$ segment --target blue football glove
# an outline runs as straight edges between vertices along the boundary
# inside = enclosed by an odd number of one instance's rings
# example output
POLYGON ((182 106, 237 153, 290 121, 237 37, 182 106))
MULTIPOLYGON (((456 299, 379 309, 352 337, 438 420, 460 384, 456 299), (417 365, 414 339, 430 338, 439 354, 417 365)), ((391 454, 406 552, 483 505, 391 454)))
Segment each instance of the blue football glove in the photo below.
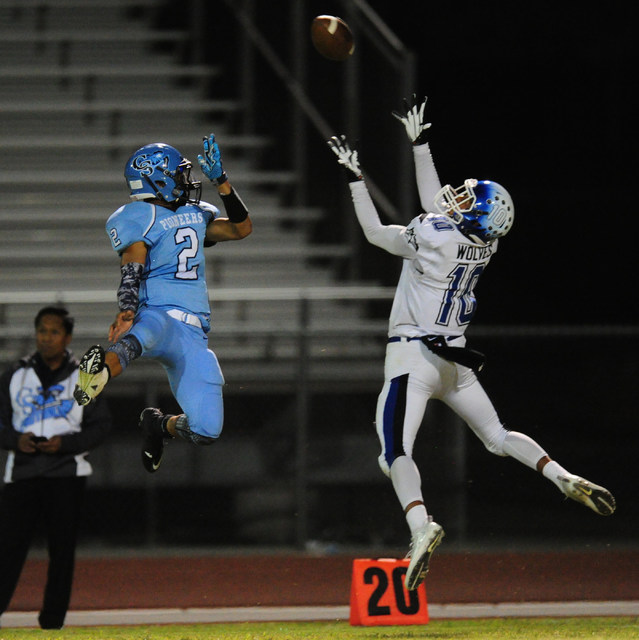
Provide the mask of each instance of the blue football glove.
POLYGON ((223 169, 220 151, 218 145, 215 141, 215 137, 213 133, 208 136, 203 138, 203 155, 198 155, 198 160, 203 174, 218 186, 227 181, 227 176, 223 169))
POLYGON ((424 122, 424 112, 427 100, 426 96, 420 105, 417 104, 416 94, 413 93, 411 106, 406 99, 403 100, 404 112, 393 111, 392 115, 404 125, 408 137, 413 144, 420 145, 427 142, 427 131, 431 127, 431 123, 424 122))

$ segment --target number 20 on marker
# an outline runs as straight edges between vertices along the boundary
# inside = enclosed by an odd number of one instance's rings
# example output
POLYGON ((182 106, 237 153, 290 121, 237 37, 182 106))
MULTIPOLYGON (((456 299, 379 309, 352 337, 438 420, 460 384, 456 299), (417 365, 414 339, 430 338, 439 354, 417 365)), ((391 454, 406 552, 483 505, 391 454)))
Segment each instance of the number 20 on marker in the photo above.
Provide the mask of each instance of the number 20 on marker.
POLYGON ((353 572, 351 594, 350 625, 393 625, 424 624, 428 622, 426 594, 424 582, 415 591, 408 591, 403 584, 409 560, 385 559, 356 559, 353 563, 353 572))

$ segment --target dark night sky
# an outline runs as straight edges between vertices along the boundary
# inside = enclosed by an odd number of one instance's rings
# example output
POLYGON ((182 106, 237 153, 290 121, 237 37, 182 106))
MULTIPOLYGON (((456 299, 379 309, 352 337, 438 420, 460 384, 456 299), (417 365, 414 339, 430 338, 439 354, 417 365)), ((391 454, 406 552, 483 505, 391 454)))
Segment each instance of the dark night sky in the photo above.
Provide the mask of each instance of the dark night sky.
POLYGON ((634 323, 637 318, 623 302, 628 294, 626 276, 634 273, 633 232, 627 207, 635 179, 630 148, 637 135, 631 96, 636 79, 636 37, 629 7, 617 2, 597 6, 573 2, 504 3, 370 2, 400 38, 418 56, 419 94, 429 95, 429 113, 433 123, 431 146, 443 181, 459 182, 467 176, 490 177, 508 187, 516 204, 516 225, 504 241, 479 288, 480 304, 477 321, 503 322, 634 323))
MULTIPOLYGON (((369 0, 369 4, 417 57, 418 79, 415 93, 429 96, 427 115, 432 122, 431 145, 442 183, 460 184, 466 177, 491 178, 509 188, 517 211, 514 225, 479 284, 476 323, 621 324, 637 323, 627 301, 634 288, 634 175, 632 146, 636 138, 636 110, 633 104, 637 51, 634 19, 629 3, 615 1, 593 6, 575 2, 446 2, 369 0)), ((341 108, 340 63, 321 62, 308 43, 312 66, 311 99, 324 101, 322 108, 331 123, 337 121, 329 111, 341 108)), ((291 40, 284 14, 273 12, 270 3, 257 3, 259 25, 284 56, 291 40)), ((390 104, 402 105, 395 89, 380 84, 372 98, 366 97, 363 117, 390 123, 390 104)), ((286 104, 287 93, 265 73, 265 84, 272 106, 260 103, 264 132, 279 135, 272 112, 286 104)), ((326 181, 337 175, 322 139, 312 138, 313 156, 326 163, 314 182, 326 192, 326 181)), ((340 15, 345 5, 339 0, 306 0, 308 17, 322 13, 340 15)), ((232 20, 220 20, 211 21, 217 38, 229 38, 227 56, 235 62, 232 20)), ((368 164, 385 143, 382 138, 361 143, 377 145, 374 154, 362 150, 361 159, 368 164)), ((287 149, 283 131, 279 151, 287 149)))

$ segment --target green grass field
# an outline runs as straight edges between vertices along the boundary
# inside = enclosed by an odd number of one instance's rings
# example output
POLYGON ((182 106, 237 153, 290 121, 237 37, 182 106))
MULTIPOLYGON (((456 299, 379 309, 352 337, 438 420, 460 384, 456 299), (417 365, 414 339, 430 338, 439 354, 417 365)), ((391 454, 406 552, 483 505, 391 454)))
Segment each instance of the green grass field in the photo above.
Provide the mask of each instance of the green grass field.
POLYGON ((86 640, 255 640, 401 640, 405 639, 466 640, 562 640, 567 639, 616 640, 639 639, 639 617, 594 617, 589 618, 513 618, 458 620, 436 620, 421 626, 353 627, 346 622, 290 622, 139 626, 71 627, 58 631, 45 631, 38 629, 0 629, 0 640, 20 640, 24 639, 53 640, 59 639, 86 640))

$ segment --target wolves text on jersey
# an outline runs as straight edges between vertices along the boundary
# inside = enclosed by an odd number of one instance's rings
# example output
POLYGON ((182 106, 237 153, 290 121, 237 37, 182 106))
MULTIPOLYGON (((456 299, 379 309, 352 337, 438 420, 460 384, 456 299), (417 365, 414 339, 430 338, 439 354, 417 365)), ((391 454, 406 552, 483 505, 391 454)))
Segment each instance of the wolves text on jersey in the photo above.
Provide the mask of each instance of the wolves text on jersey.
POLYGON ((493 251, 492 245, 482 246, 475 246, 458 244, 457 257, 458 260, 478 261, 488 258, 492 255, 493 251))

